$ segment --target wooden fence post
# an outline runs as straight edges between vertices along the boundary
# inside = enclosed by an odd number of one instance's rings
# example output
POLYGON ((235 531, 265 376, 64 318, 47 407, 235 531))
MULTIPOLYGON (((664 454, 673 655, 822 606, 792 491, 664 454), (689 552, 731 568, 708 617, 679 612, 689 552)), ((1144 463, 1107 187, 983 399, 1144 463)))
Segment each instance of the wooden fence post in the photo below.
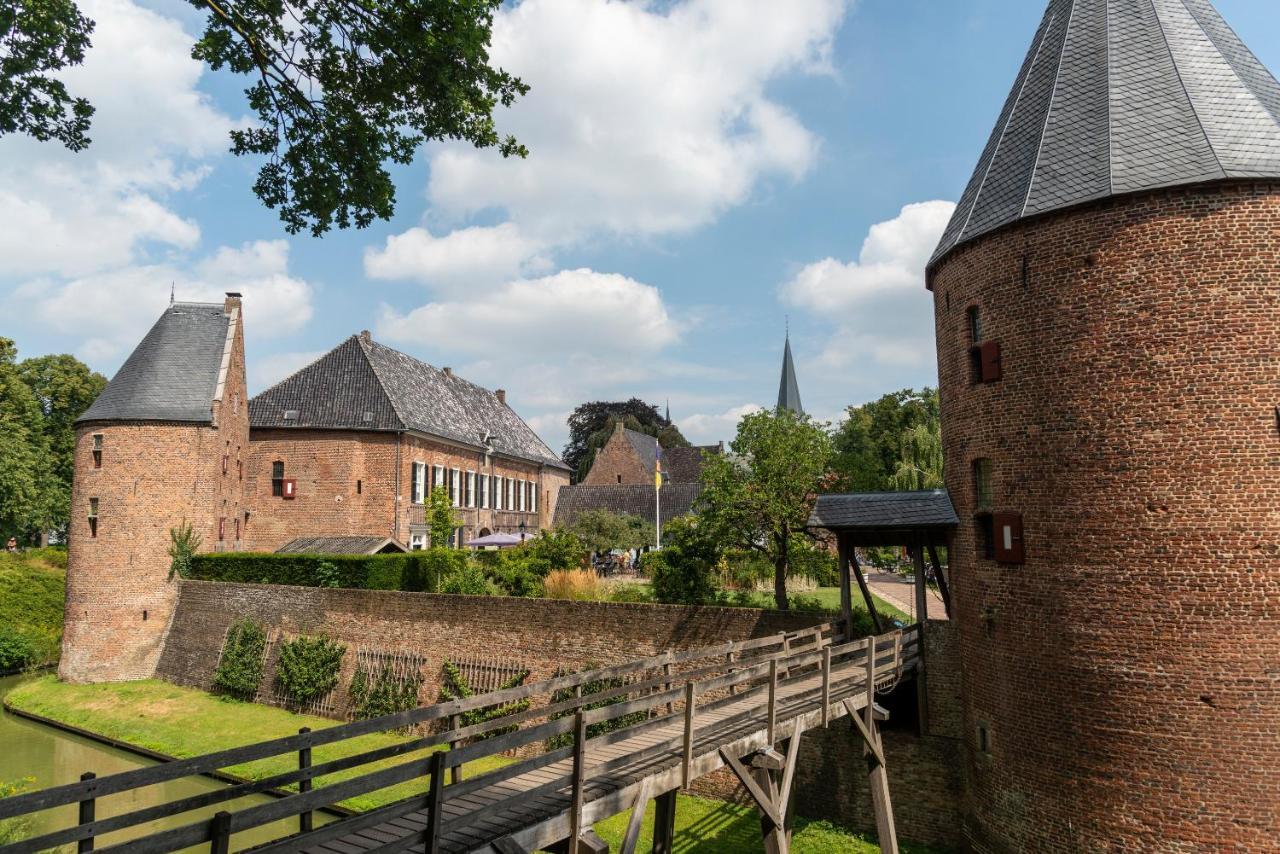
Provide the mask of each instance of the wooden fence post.
POLYGON ((230 813, 225 811, 219 811, 211 821, 211 835, 210 854, 229 854, 230 849, 231 821, 232 817, 230 813))
MULTIPOLYGON (((91 824, 95 821, 96 805, 96 798, 91 797, 79 802, 79 825, 91 824)), ((77 848, 78 852, 90 852, 94 850, 94 836, 89 837, 79 840, 77 848)), ((96 779, 96 775, 92 772, 86 772, 79 777, 82 782, 86 782, 96 779)))
MULTIPOLYGON (((299 770, 310 769, 312 762, 312 749, 308 746, 303 746, 298 753, 298 764, 299 770)), ((303 833, 310 832, 313 828, 313 814, 310 810, 299 813, 299 830, 303 833)), ((299 793, 303 794, 312 790, 312 780, 308 777, 299 780, 299 793)), ((299 731, 300 736, 311 733, 310 727, 302 727, 299 731)))
MULTIPOLYGON (((736 663, 738 656, 736 649, 732 649, 733 645, 731 641, 731 648, 726 657, 727 661, 727 671, 730 673, 734 672, 734 667, 732 666, 736 663)), ((737 685, 729 685, 729 695, 736 695, 737 691, 737 685)))
POLYGON ((825 729, 829 724, 830 691, 831 685, 831 647, 823 647, 822 658, 822 724, 825 729))
POLYGON ((691 782, 693 751, 693 738, 696 696, 696 684, 692 681, 686 682, 685 699, 683 769, 682 777, 683 781, 683 786, 687 789, 691 782))
MULTIPOLYGON (((666 662, 663 666, 663 675, 665 680, 664 687, 664 692, 669 692, 672 687, 671 680, 672 670, 672 666, 670 662, 666 662)), ((669 702, 667 705, 667 714, 670 715, 674 713, 674 703, 669 702)))
POLYGON ((778 662, 776 658, 770 660, 769 677, 767 731, 768 741, 770 746, 774 745, 776 731, 777 709, 778 667, 778 662))
POLYGON ((574 746, 570 814, 570 836, 567 850, 569 854, 579 854, 582 829, 582 816, 586 773, 585 760, 585 750, 587 738, 587 729, 583 709, 578 709, 575 715, 574 746))
POLYGON ((443 809, 443 800, 445 760, 447 755, 446 751, 436 751, 431 756, 429 766, 430 780, 427 798, 428 826, 424 849, 426 854, 438 854, 440 847, 441 830, 444 818, 443 809))
MULTIPOLYGON (((455 765, 450 770, 451 782, 455 784, 462 782, 463 776, 463 770, 461 765, 455 765)), ((451 715, 448 724, 450 730, 457 730, 461 725, 460 715, 451 715)), ((455 741, 449 741, 448 750, 454 750, 459 746, 459 742, 455 741)))

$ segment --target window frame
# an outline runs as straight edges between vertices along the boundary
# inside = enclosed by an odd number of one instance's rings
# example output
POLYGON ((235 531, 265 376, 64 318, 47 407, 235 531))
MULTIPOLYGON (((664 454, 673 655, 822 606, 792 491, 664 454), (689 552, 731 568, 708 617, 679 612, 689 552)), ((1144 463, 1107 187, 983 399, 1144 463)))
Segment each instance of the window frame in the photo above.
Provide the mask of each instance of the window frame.
POLYGON ((477 507, 476 498, 476 472, 472 470, 466 470, 464 474, 464 491, 465 505, 468 509, 477 507))
POLYGON ((271 493, 272 497, 284 497, 285 463, 283 460, 274 460, 271 465, 271 493))
POLYGON ((100 433, 94 433, 92 437, 91 453, 94 469, 101 469, 102 464, 104 441, 104 434, 100 433))
POLYGON ((96 495, 88 498, 88 511, 87 516, 90 532, 90 538, 97 538, 100 507, 100 500, 96 495))

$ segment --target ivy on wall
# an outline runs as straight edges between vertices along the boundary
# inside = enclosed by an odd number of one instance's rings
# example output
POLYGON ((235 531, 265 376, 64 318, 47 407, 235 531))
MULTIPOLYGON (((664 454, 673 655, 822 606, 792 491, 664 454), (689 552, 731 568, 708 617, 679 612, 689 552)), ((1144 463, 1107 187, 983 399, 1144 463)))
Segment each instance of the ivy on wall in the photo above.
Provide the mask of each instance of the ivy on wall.
MULTIPOLYGON (((647 718, 647 713, 642 711, 587 725, 587 735, 589 739, 642 722, 647 718)), ((623 679, 615 677, 589 681, 581 685, 581 696, 586 697, 623 687, 626 683, 623 679)), ((629 700, 625 694, 615 697, 585 703, 581 708, 585 711, 602 708, 629 700)), ((552 750, 572 744, 574 736, 570 733, 564 733, 546 739, 546 750, 552 750)), ((570 700, 576 696, 574 688, 563 688, 554 692, 550 701, 552 705, 570 700)), ((552 715, 553 720, 575 714, 569 710, 552 715)), ((570 671, 558 667, 555 676, 559 677, 569 675, 570 671)), ((599 665, 590 662, 583 670, 599 669, 599 665)))
POLYGON ((213 684, 216 691, 240 700, 252 700, 256 693, 263 674, 266 637, 263 627, 247 618, 234 624, 228 629, 221 657, 214 673, 213 684))
POLYGON ((290 705, 299 708, 326 695, 337 685, 340 667, 346 651, 345 646, 325 636, 299 636, 281 644, 276 670, 276 683, 290 705))
POLYGON ((356 721, 385 716, 418 707, 419 690, 423 681, 421 671, 415 668, 406 672, 399 672, 389 663, 384 662, 371 668, 358 665, 349 688, 353 715, 356 721))
MULTIPOLYGON (((530 700, 526 698, 511 703, 488 706, 463 713, 460 717, 460 726, 465 727, 487 722, 495 719, 525 711, 530 707, 530 700)), ((439 697, 440 702, 471 698, 474 694, 467 680, 456 663, 446 660, 443 665, 444 678, 439 697)), ((528 669, 519 672, 498 686, 497 691, 504 690, 522 685, 530 674, 528 669)), ((514 726, 498 729, 478 736, 477 741, 490 738, 514 731, 518 727, 514 726)))

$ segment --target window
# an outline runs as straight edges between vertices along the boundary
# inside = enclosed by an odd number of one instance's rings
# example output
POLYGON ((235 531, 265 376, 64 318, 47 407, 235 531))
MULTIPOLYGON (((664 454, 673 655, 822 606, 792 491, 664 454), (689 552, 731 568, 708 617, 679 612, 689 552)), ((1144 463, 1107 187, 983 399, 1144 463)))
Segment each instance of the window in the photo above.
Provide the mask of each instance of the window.
POLYGON ((990 510, 993 504, 993 465, 991 459, 981 458, 972 461, 975 505, 980 510, 990 510))
POLYGON ((991 560, 994 556, 994 527, 992 514, 988 512, 979 512, 974 516, 975 526, 975 535, 978 556, 991 560))
POLYGON ((356 491, 357 495, 362 494, 362 480, 357 479, 356 486, 356 491))
POLYGON ((425 543, 425 535, 419 533, 417 534, 411 534, 410 541, 410 550, 423 550, 425 543))
POLYGON ((476 474, 472 471, 467 471, 465 475, 465 506, 469 508, 476 507, 476 474))
POLYGON ((284 494, 284 465, 283 461, 276 461, 272 463, 272 497, 282 497, 284 494))
POLYGON ((516 480, 515 484, 516 494, 517 509, 522 512, 526 510, 525 481, 521 480, 516 480))
POLYGON ((444 486, 444 466, 434 465, 432 467, 432 488, 444 486))
POLYGON ((978 345, 982 343, 982 324, 980 310, 977 306, 972 306, 967 309, 967 317, 970 342, 971 345, 978 345))
POLYGON ((494 509, 499 510, 503 509, 501 490, 501 478, 496 475, 491 475, 490 479, 491 483, 491 494, 492 492, 491 502, 494 509))
POLYGON ((509 510, 516 510, 513 493, 513 488, 514 478, 504 478, 504 506, 509 510))
POLYGON ((529 512, 537 512, 538 494, 537 483, 531 481, 529 484, 529 512))
POLYGON ((490 489, 489 491, 490 477, 481 473, 478 477, 479 499, 479 506, 484 509, 489 508, 490 504, 490 489))
POLYGON ((455 468, 450 471, 449 486, 449 495, 451 502, 454 507, 458 507, 462 506, 461 485, 461 474, 460 470, 455 468))
POLYGON ((621 484, 623 479, 621 474, 616 474, 616 479, 618 484, 621 484))
POLYGON ((224 454, 222 458, 222 475, 224 476, 228 474, 229 468, 229 454, 224 454))
POLYGON ((425 488, 426 464, 421 462, 413 462, 411 469, 411 501, 416 504, 423 504, 425 501, 425 488))
POLYGON ((981 721, 977 726, 977 747, 979 751, 984 754, 989 754, 991 745, 990 742, 990 734, 988 725, 981 721))
POLYGON ((93 434, 92 439, 92 450, 93 468, 100 469, 102 465, 103 439, 103 434, 93 434))
POLYGON ((971 385, 994 382, 1002 379, 1002 364, 1000 343, 996 341, 985 341, 980 309, 976 306, 972 306, 966 311, 970 344, 968 352, 970 380, 971 385))
POLYGON ((237 470, 238 480, 243 480, 243 461, 238 456, 237 461, 237 470))
POLYGON ((96 496, 89 498, 89 506, 88 519, 90 534, 90 538, 97 538, 98 532, 99 500, 96 496))

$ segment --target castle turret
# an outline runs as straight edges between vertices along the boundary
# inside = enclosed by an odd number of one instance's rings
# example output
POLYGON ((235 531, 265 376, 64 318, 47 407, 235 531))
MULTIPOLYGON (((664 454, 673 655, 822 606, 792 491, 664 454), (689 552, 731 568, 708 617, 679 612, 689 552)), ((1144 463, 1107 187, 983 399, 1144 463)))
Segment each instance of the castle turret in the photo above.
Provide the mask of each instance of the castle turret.
POLYGON ((64 636, 60 676, 70 682, 111 681, 151 677, 177 600, 177 581, 170 578, 170 531, 188 523, 201 540, 201 551, 238 549, 247 519, 242 502, 242 464, 248 453, 248 417, 240 294, 228 294, 224 304, 173 303, 167 308, 96 401, 77 422, 64 636))
POLYGON ((1036 852, 1271 850, 1280 836, 1280 445, 1275 410, 1280 394, 1280 87, 1206 0, 1052 0, 995 128, 928 271, 934 295, 947 485, 962 522, 950 552, 967 729, 965 836, 975 850, 1036 852))

